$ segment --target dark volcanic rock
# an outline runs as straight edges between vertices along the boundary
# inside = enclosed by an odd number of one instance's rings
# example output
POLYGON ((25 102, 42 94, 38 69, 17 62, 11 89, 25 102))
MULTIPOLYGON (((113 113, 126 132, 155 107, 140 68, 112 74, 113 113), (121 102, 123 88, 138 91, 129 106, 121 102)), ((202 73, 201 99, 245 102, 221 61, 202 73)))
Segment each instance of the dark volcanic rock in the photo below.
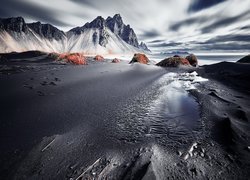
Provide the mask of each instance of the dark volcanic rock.
POLYGON ((168 58, 167 58, 156 64, 157 66, 168 67, 178 67, 179 65, 183 65, 190 66, 190 64, 188 60, 184 58, 180 57, 170 57, 168 58))
POLYGON ((96 55, 94 58, 94 60, 99 61, 103 61, 104 59, 104 57, 100 55, 96 55))
POLYGON ((55 27, 49 24, 43 24, 39 22, 35 22, 37 23, 33 23, 27 24, 29 28, 33 30, 35 32, 42 37, 44 37, 51 40, 52 39, 61 40, 65 37, 65 33, 62 31, 61 31, 55 27))
POLYGON ((67 53, 65 54, 59 54, 58 60, 60 60, 58 61, 64 60, 68 63, 74 64, 77 65, 87 65, 87 61, 83 54, 79 53, 67 53))
POLYGON ((106 24, 109 29, 115 34, 117 35, 126 42, 131 45, 135 47, 139 47, 139 43, 138 42, 137 37, 134 31, 130 26, 131 25, 126 25, 124 24, 122 19, 120 15, 118 14, 117 14, 112 17, 108 17, 106 20, 106 24))
POLYGON ((120 61, 120 60, 116 58, 112 60, 112 63, 119 63, 120 61))
POLYGON ((109 35, 106 30, 107 26, 106 27, 106 22, 104 18, 100 16, 99 16, 91 22, 90 23, 86 23, 85 25, 81 27, 77 27, 72 29, 68 32, 68 34, 72 33, 78 35, 79 35, 88 29, 93 29, 93 27, 96 31, 93 35, 92 37, 93 43, 97 44, 97 43, 102 46, 105 47, 108 42, 109 35), (99 30, 99 34, 98 32, 99 30))
POLYGON ((195 68, 198 64, 198 61, 196 56, 193 54, 189 54, 191 55, 186 56, 186 59, 189 61, 190 65, 194 66, 195 68))
POLYGON ((26 33, 28 32, 28 28, 27 25, 22 17, 16 17, 12 18, 0 19, 0 31, 3 31, 4 30, 8 32, 12 31, 20 33, 22 32, 26 33))
POLYGON ((43 37, 50 40, 54 39, 59 40, 63 39, 65 37, 65 33, 64 32, 49 24, 43 24, 39 22, 33 23, 25 23, 24 19, 21 17, 15 17, 17 18, 12 18, 0 19, 0 31, 5 31, 9 33, 15 32, 19 33, 23 33, 27 34, 27 35, 31 33, 31 30, 36 33, 41 37, 43 37))
POLYGON ((130 62, 130 64, 133 63, 137 62, 143 64, 148 64, 149 62, 149 60, 145 54, 136 53, 138 54, 134 54, 133 58, 130 62))
POLYGON ((250 63, 250 54, 246 56, 237 61, 239 63, 250 63))

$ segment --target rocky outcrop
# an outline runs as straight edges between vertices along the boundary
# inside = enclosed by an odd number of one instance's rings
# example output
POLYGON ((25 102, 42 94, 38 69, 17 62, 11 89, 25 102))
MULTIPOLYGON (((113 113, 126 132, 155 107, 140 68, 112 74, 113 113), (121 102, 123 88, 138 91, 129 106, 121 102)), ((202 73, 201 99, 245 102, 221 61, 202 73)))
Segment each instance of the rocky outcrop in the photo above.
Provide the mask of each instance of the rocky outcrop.
POLYGON ((124 24, 121 16, 119 15, 121 14, 117 14, 112 17, 108 17, 106 20, 106 24, 109 29, 115 34, 125 41, 127 43, 135 47, 139 48, 139 45, 137 37, 134 31, 130 26, 131 25, 126 25, 124 24))
POLYGON ((41 37, 42 37, 46 38, 50 40, 54 39, 58 41, 58 40, 62 40, 65 36, 65 33, 62 31, 61 31, 55 27, 49 24, 43 24, 40 22, 35 22, 37 23, 33 23, 27 24, 27 26, 41 37))
POLYGON ((86 65, 87 63, 87 61, 83 54, 79 53, 71 53, 69 54, 60 54, 58 55, 58 59, 56 60, 61 61, 67 61, 65 62, 69 63, 77 65, 86 65))
POLYGON ((15 17, 11 18, 8 18, 4 19, 0 18, 0 31, 3 31, 4 30, 8 32, 15 32, 22 33, 20 32, 26 33, 28 32, 28 28, 27 25, 22 17, 15 17))
POLYGON ((190 55, 186 56, 186 59, 189 61, 190 65, 194 66, 195 68, 198 64, 198 61, 196 56, 193 54, 188 54, 190 55))
POLYGON ((61 53, 66 52, 82 52, 89 54, 109 53, 111 51, 114 53, 121 53, 140 52, 149 50, 145 43, 138 44, 138 39, 133 29, 129 25, 125 25, 120 15, 116 14, 115 16, 104 19, 103 17, 99 16, 89 23, 87 23, 81 27, 74 28, 67 32, 64 32, 49 24, 43 24, 40 22, 30 23, 26 23, 22 17, 0 19, 0 32, 2 32, 0 39, 0 52, 12 52, 14 51, 19 52, 33 50, 48 52, 57 52, 61 53))
POLYGON ((135 54, 134 55, 131 61, 130 60, 130 64, 133 63, 137 62, 143 64, 148 64, 149 63, 149 59, 148 58, 145 54, 137 53, 135 54))
POLYGON ((167 58, 156 64, 157 66, 166 67, 177 67, 181 65, 190 66, 190 64, 188 60, 184 58, 180 57, 171 57, 167 58))
POLYGON ((111 61, 113 63, 119 63, 120 61, 120 60, 116 58, 111 61))
POLYGON ((125 25, 123 21, 121 15, 117 14, 112 17, 109 17, 105 20, 103 17, 99 16, 91 22, 87 23, 83 26, 74 28, 69 31, 68 34, 74 33, 79 35, 88 29, 98 29, 100 33, 95 33, 93 36, 93 42, 97 43, 96 42, 98 38, 99 40, 98 44, 99 43, 100 45, 105 47, 107 43, 107 39, 109 38, 108 34, 106 30, 107 28, 111 30, 113 33, 119 37, 128 44, 146 51, 150 51, 144 42, 139 45, 137 37, 134 31, 130 26, 131 25, 125 25))
POLYGON ((250 63, 250 54, 246 56, 237 61, 239 63, 250 63))
POLYGON ((94 60, 99 61, 103 61, 104 59, 104 57, 100 55, 96 55, 94 58, 94 60))

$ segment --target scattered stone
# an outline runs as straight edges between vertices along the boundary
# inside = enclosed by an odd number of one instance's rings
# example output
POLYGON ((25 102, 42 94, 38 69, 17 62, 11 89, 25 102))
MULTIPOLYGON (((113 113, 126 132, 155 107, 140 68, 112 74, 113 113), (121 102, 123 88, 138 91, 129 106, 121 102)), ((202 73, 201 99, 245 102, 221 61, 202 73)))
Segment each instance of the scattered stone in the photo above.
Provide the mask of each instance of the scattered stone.
POLYGON ((134 55, 132 59, 129 64, 137 62, 143 64, 148 64, 149 62, 149 61, 148 57, 144 54, 137 53, 135 54, 134 55))
POLYGON ((50 85, 56 86, 56 83, 54 82, 50 82, 50 85))
POLYGON ((104 59, 104 57, 100 55, 96 55, 94 58, 94 60, 99 61, 103 61, 104 59))
POLYGON ((67 61, 65 62, 73 64, 78 65, 87 65, 87 61, 83 54, 81 53, 66 53, 64 54, 60 54, 58 58, 56 59, 59 61, 67 61))
POLYGON ((112 63, 119 63, 120 61, 120 60, 116 58, 112 60, 112 63))
POLYGON ((188 60, 184 58, 180 57, 171 57, 167 58, 156 64, 157 66, 166 67, 177 67, 181 65, 190 66, 190 64, 188 60))
POLYGON ((189 54, 191 55, 186 56, 186 59, 189 61, 190 65, 196 67, 198 65, 198 61, 196 56, 193 54, 189 54))
POLYGON ((37 91, 38 95, 41 96, 45 96, 45 94, 43 92, 39 91, 37 91))

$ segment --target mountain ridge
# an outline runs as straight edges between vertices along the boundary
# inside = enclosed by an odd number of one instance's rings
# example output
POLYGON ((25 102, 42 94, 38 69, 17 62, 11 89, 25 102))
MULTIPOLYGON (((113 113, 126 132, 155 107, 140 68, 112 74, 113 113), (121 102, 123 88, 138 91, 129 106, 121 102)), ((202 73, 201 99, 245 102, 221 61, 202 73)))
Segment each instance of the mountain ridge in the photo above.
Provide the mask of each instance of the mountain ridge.
POLYGON ((129 25, 125 25, 120 15, 117 14, 112 17, 108 16, 107 20, 100 16, 99 16, 92 21, 86 23, 82 26, 73 28, 66 32, 62 31, 51 24, 44 24, 40 22, 26 23, 23 17, 5 18, 0 18, 0 51, 5 52, 29 50, 38 50, 58 52, 74 52, 78 51, 91 54, 100 53, 115 53, 144 51, 148 52, 150 51, 144 43, 139 44, 137 37, 134 31, 129 25))

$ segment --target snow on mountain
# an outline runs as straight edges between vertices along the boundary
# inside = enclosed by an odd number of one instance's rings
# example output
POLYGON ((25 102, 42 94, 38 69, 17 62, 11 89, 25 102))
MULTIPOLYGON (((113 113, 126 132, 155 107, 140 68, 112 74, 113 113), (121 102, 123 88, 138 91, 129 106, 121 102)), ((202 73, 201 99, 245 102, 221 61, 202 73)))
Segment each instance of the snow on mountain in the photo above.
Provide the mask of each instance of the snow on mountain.
POLYGON ((91 22, 87 23, 83 26, 74 28, 67 32, 63 32, 51 25, 47 24, 42 24, 39 22, 27 24, 22 17, 12 18, 0 19, 0 52, 12 52, 14 51, 19 52, 31 50, 36 50, 48 52, 82 52, 86 54, 123 54, 148 51, 148 49, 143 46, 139 45, 137 38, 132 28, 128 25, 124 24, 120 15, 115 15, 113 18, 109 17, 106 20, 99 16, 91 22))

